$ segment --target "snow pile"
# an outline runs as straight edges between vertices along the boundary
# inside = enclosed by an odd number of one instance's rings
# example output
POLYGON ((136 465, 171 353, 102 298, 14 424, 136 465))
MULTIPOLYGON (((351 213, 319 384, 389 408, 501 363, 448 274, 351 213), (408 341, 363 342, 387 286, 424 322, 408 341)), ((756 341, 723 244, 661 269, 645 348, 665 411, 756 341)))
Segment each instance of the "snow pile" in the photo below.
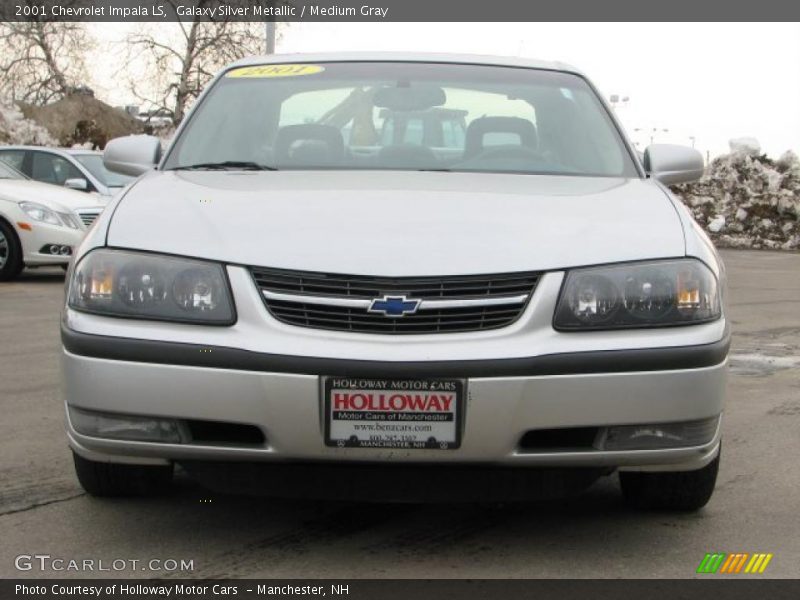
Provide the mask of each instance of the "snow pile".
POLYGON ((50 145, 57 145, 56 141, 47 130, 32 120, 26 119, 23 115, 16 107, 0 106, 0 144, 50 145))
POLYGON ((738 154, 761 155, 761 146, 757 139, 750 137, 743 137, 729 140, 729 145, 732 153, 738 154))
POLYGON ((794 152, 788 151, 776 161, 760 153, 759 143, 751 138, 731 140, 731 153, 714 159, 699 182, 673 187, 676 193, 689 208, 700 225, 704 227, 719 246, 795 250, 800 249, 800 161, 794 152))

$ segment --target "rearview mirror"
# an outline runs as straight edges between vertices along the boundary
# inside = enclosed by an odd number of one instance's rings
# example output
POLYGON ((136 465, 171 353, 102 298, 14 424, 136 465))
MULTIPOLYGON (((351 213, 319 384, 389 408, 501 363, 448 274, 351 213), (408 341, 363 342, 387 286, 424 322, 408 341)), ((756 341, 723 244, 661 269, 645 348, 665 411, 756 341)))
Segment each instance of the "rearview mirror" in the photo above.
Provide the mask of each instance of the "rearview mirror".
POLYGON ((67 188, 79 191, 88 191, 88 181, 83 178, 70 178, 65 181, 63 185, 67 188))
POLYGON ((666 185, 671 185, 696 181, 702 177, 704 170, 704 163, 702 155, 695 149, 679 145, 665 144, 652 144, 645 149, 643 162, 645 169, 650 176, 666 185))
POLYGON ((374 95, 373 102, 376 107, 388 109, 392 111, 421 111, 446 104, 446 95, 442 87, 426 84, 416 84, 401 86, 389 86, 378 89, 374 95))
POLYGON ((154 168, 161 157, 161 144, 159 139, 153 136, 145 135, 131 135, 111 140, 106 146, 103 156, 103 163, 108 170, 126 175, 137 176, 154 168))

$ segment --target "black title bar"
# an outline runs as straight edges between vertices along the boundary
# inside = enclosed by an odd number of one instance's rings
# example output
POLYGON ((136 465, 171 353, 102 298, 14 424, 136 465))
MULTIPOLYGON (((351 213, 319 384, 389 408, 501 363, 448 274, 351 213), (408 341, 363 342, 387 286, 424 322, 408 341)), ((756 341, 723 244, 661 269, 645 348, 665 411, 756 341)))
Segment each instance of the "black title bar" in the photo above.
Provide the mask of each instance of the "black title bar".
MULTIPOLYGON (((666 0, 651 2, 639 0, 494 0, 487 2, 460 0, 333 0, 329 1, 301 0, 3 0, 0 4, 0 21, 21 21, 44 20, 54 21, 161 22, 181 20, 222 21, 345 22, 415 22, 594 21, 598 22, 621 21, 706 21, 710 22, 773 21, 800 21, 800 3, 790 0, 760 0, 756 2, 744 2, 740 0, 666 0)), ((661 43, 681 43, 680 33, 676 28, 676 38, 661 43)))
MULTIPOLYGON (((39 600, 78 600, 93 599, 160 600, 166 598, 180 600, 219 600, 234 598, 238 600, 253 600, 266 598, 299 599, 325 598, 329 600, 485 600, 490 597, 505 600, 562 600, 637 597, 652 600, 690 600, 714 597, 730 600, 751 600, 755 598, 774 600, 795 599, 800 591, 798 580, 716 578, 712 575, 700 580, 317 580, 313 579, 303 580, 116 580, 110 579, 0 580, 0 597, 4 600, 35 598, 39 600)), ((581 564, 575 562, 573 569, 579 573, 581 564)))

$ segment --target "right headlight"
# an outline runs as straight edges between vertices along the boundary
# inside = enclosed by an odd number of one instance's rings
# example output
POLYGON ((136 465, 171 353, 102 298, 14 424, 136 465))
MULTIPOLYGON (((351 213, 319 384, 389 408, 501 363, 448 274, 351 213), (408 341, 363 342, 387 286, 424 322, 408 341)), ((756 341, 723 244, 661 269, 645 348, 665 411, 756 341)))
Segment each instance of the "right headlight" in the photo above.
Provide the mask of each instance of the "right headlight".
POLYGON ((717 279, 706 265, 695 259, 642 262, 572 270, 567 273, 554 318, 554 329, 570 331, 659 327, 707 322, 719 318, 721 313, 717 279))
POLYGON ((109 316, 218 325, 231 325, 235 320, 234 306, 224 268, 218 263, 148 253, 108 249, 103 248, 90 252, 75 266, 70 288, 68 305, 75 310, 109 316))

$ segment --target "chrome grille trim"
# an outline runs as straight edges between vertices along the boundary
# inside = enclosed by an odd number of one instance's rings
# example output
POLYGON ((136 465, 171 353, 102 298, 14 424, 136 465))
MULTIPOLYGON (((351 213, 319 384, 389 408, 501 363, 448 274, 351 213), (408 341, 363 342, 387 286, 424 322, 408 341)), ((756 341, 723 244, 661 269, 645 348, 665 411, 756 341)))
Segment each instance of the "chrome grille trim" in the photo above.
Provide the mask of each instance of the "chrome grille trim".
POLYGON ((391 278, 290 271, 252 267, 251 273, 270 314, 280 322, 301 327, 361 333, 394 334, 424 334, 480 331, 505 327, 518 319, 535 289, 540 273, 516 273, 495 275, 391 278), (370 309, 374 301, 386 297, 402 297, 418 302, 415 313, 386 315, 370 309))
POLYGON ((82 222, 87 229, 93 224, 102 211, 100 210, 78 210, 78 214, 82 222))
MULTIPOLYGON (((421 299, 417 310, 433 310, 504 305, 523 304, 529 299, 528 293, 514 296, 502 296, 482 298, 442 299, 421 299)), ((326 296, 316 296, 300 294, 290 294, 273 292, 269 290, 262 290, 263 296, 268 300, 343 307, 369 309, 372 303, 372 299, 344 298, 326 296)))

